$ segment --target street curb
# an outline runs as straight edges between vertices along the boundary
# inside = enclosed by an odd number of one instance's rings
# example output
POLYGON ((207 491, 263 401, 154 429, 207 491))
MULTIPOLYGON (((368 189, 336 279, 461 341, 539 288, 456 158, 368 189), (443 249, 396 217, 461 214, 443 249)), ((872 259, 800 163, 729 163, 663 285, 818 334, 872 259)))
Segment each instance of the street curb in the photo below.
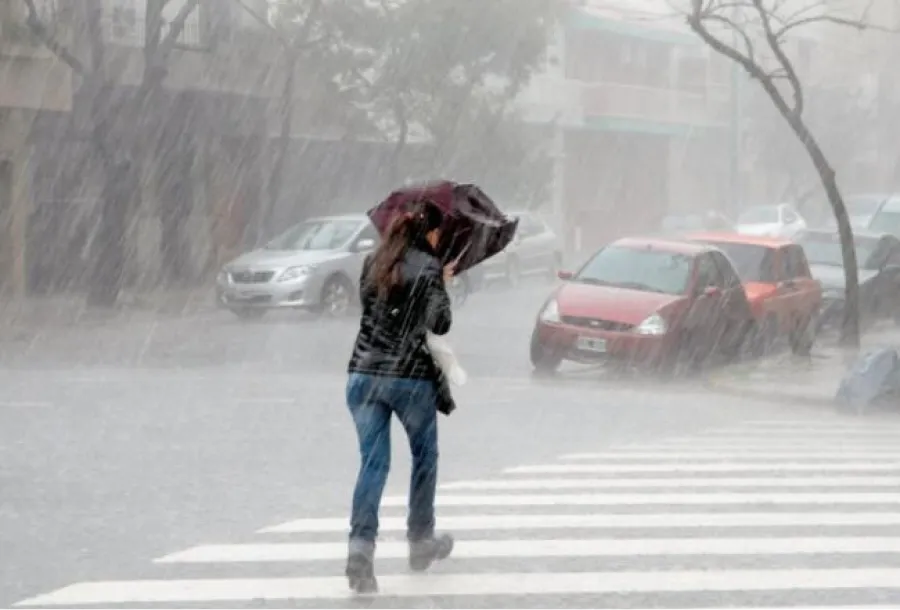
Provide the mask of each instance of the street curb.
POLYGON ((726 382, 711 380, 706 380, 704 387, 716 393, 773 403, 801 405, 817 407, 823 407, 836 408, 834 397, 814 396, 808 396, 786 393, 769 390, 758 390, 742 385, 730 384, 726 382))

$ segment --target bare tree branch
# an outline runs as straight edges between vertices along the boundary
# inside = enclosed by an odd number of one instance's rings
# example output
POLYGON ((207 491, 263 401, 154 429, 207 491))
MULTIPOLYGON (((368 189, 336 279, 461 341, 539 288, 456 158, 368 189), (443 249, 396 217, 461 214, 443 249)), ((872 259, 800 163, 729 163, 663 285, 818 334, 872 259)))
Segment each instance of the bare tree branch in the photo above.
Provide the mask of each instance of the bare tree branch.
POLYGON ((83 63, 61 43, 52 36, 45 25, 40 19, 34 0, 23 0, 28 10, 27 25, 34 35, 40 40, 42 44, 62 61, 68 65, 72 70, 80 75, 85 75, 88 71, 83 63))
POLYGON ((759 16, 761 25, 770 49, 783 70, 792 89, 794 101, 792 112, 798 116, 803 113, 805 102, 802 86, 793 64, 784 51, 780 40, 773 30, 768 9, 763 5, 764 0, 752 0, 759 16))

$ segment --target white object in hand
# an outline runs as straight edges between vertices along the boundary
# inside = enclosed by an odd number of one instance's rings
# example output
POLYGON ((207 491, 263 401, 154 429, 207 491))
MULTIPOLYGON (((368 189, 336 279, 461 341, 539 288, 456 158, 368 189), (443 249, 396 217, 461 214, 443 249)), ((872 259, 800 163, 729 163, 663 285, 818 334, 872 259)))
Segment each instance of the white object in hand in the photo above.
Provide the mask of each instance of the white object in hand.
POLYGON ((460 386, 466 383, 467 378, 467 374, 460 364, 448 341, 444 337, 428 332, 426 337, 428 347, 435 361, 449 381, 454 385, 460 386))

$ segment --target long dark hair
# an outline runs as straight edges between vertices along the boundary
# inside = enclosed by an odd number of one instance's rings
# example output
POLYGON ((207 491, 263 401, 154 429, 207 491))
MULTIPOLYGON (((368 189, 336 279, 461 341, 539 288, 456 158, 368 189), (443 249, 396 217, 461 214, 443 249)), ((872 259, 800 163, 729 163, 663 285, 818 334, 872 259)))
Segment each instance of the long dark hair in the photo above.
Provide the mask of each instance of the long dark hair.
POLYGON ((424 241, 426 234, 442 225, 444 216, 439 207, 431 199, 421 199, 412 204, 406 213, 398 216, 392 221, 376 251, 374 252, 370 269, 369 279, 374 282, 380 296, 385 297, 393 286, 400 282, 400 265, 410 247, 424 241))

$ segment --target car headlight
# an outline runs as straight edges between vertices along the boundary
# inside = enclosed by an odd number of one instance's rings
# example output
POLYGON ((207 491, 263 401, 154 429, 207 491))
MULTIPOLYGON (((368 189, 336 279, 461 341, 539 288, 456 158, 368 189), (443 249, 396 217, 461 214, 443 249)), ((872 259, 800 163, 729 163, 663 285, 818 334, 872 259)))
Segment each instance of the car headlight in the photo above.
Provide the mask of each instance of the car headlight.
POLYGON ((279 282, 289 281, 301 278, 307 276, 313 272, 313 268, 307 265, 303 265, 287 268, 278 278, 279 282))
POLYGON ((226 284, 230 282, 230 276, 229 272, 225 270, 221 270, 217 277, 217 282, 226 284))
POLYGON ((654 313, 641 322, 635 329, 635 332, 642 335, 651 335, 656 336, 665 334, 667 331, 667 325, 665 321, 658 313, 654 313))
POLYGON ((559 312, 559 308, 556 299, 551 299, 545 306, 539 315, 539 319, 541 322, 554 323, 561 323, 561 318, 559 312))

